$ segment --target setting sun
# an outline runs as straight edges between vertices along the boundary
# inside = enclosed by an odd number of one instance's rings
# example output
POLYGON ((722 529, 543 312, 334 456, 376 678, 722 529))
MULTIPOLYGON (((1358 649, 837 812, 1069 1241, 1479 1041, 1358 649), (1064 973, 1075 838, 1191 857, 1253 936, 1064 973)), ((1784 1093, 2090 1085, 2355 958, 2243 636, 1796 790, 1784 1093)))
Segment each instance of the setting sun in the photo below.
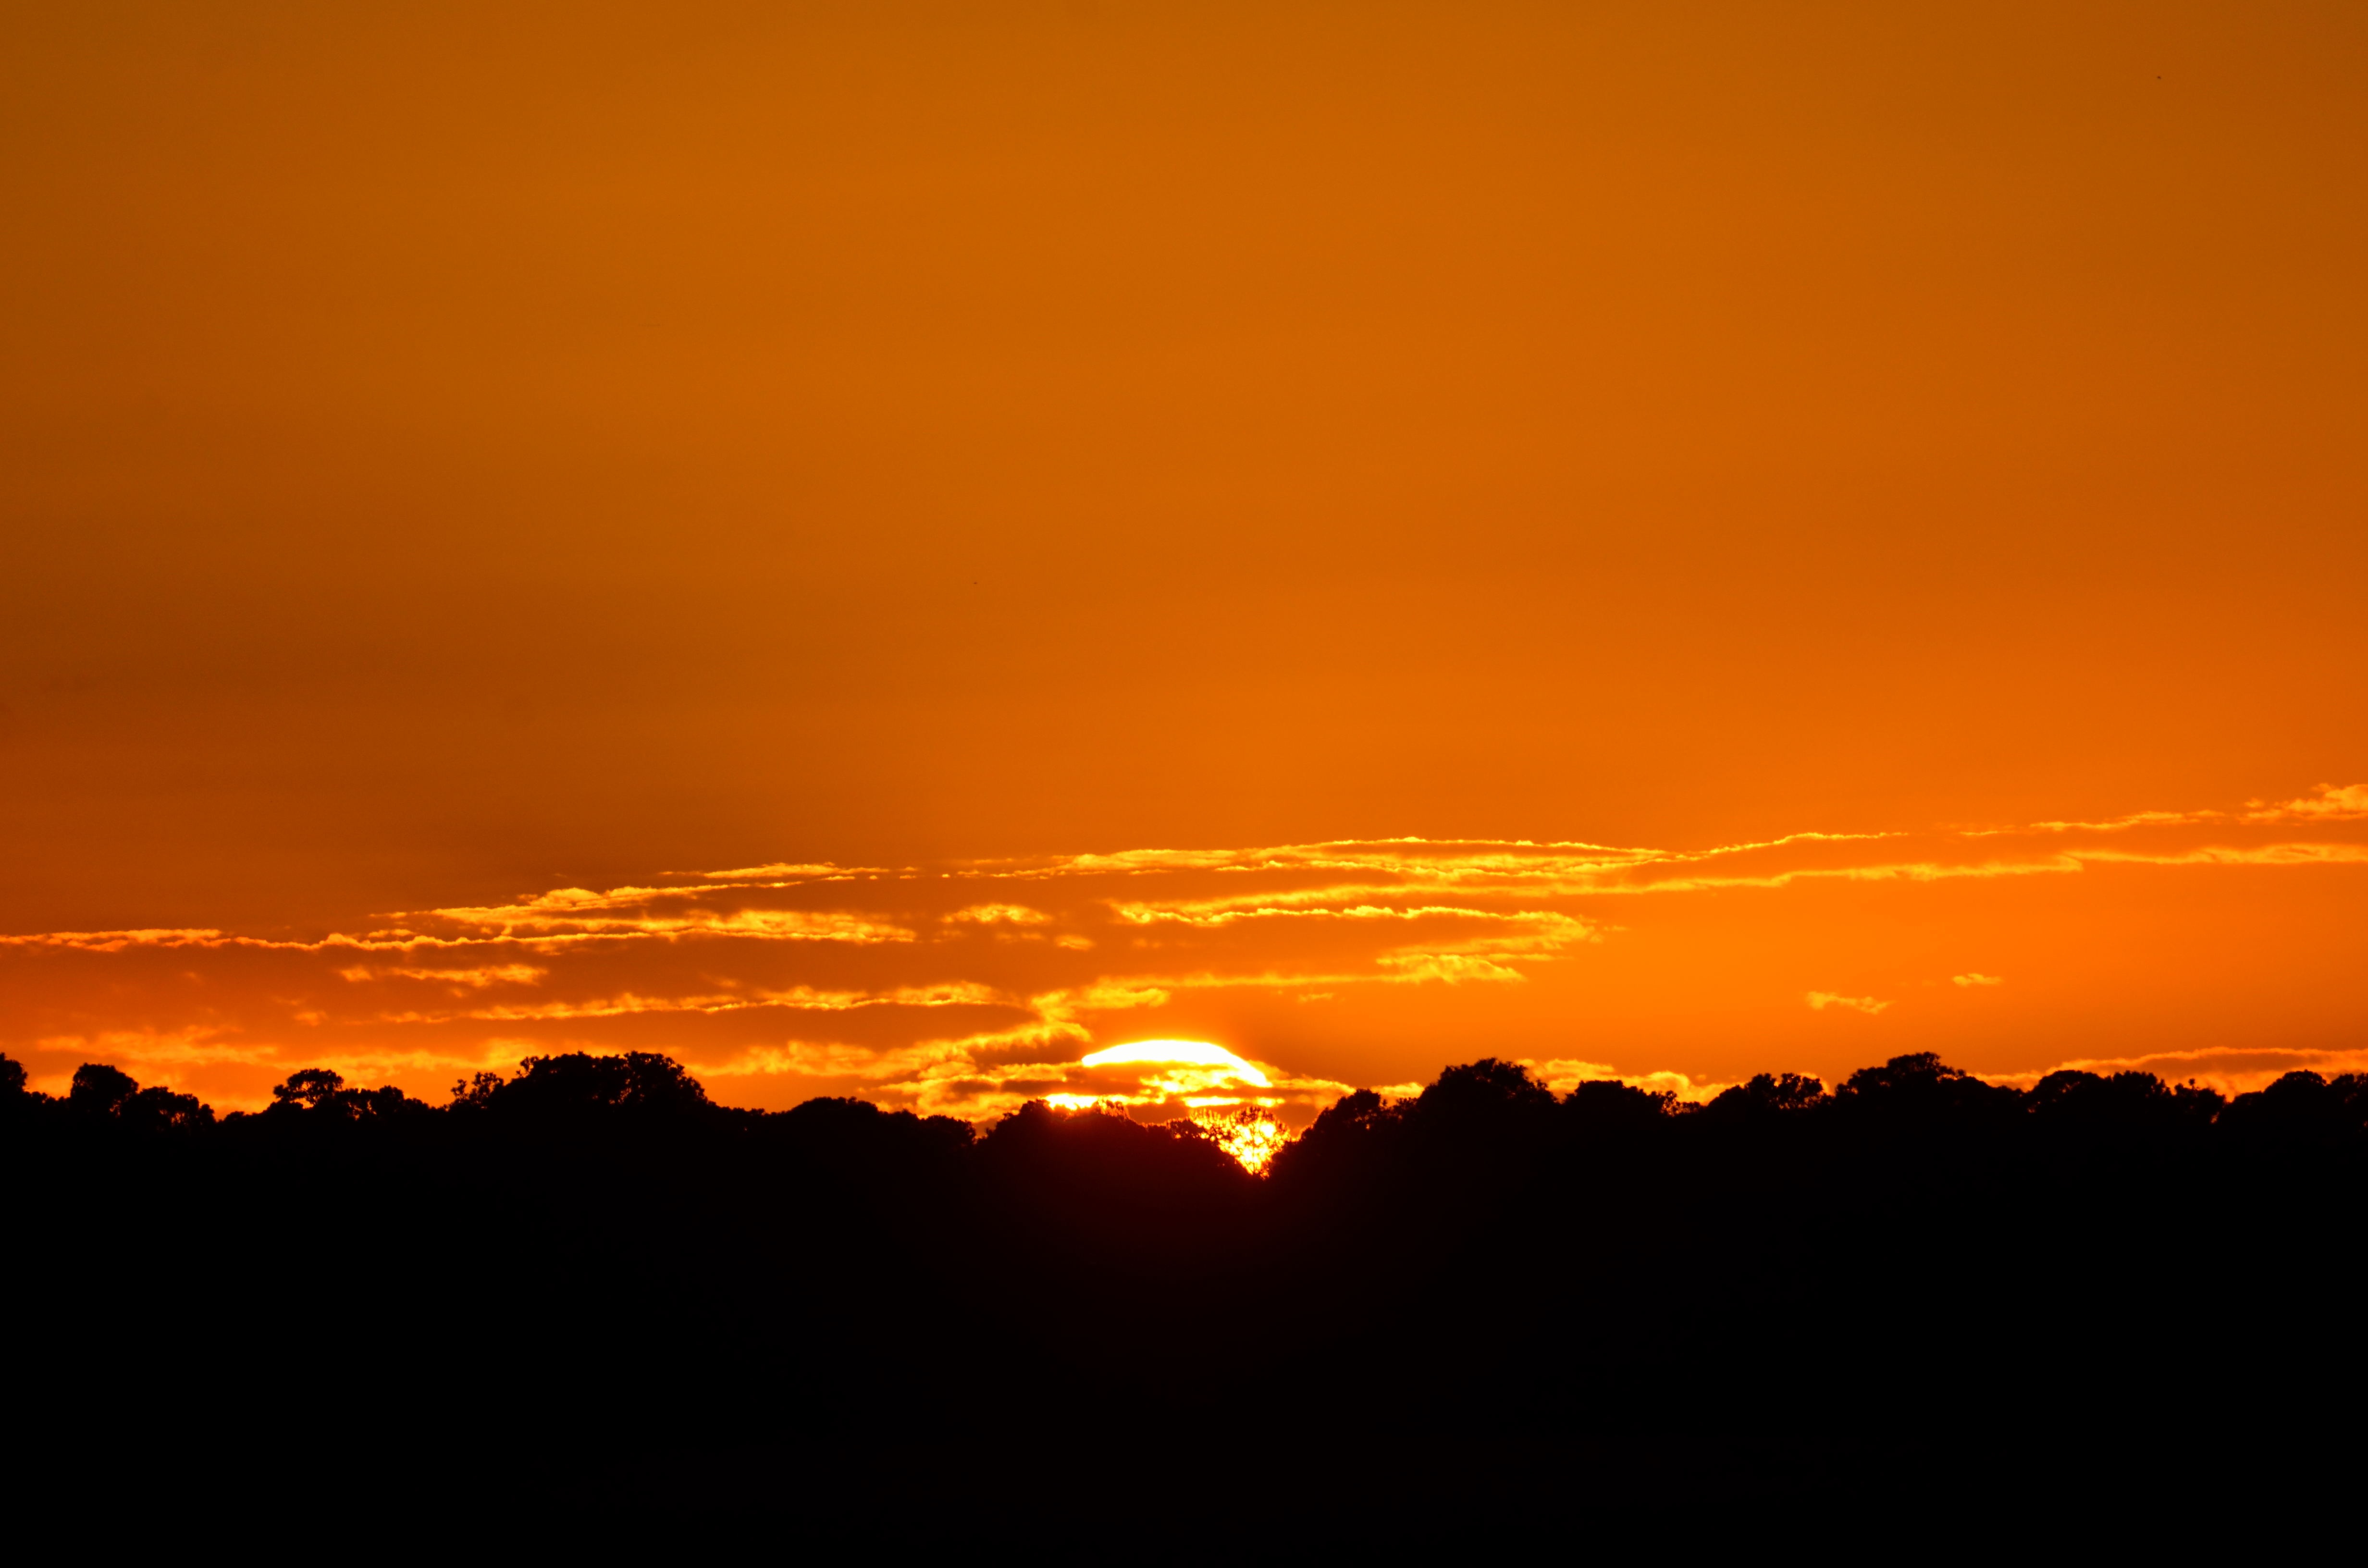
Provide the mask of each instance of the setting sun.
POLYGON ((1278 1153, 1291 1141, 1292 1134, 1271 1111, 1261 1108, 1244 1108, 1229 1111, 1205 1110, 1195 1113, 1193 1120, 1205 1135, 1253 1174, 1264 1174, 1278 1153))
POLYGON ((1687 19, 1649 7, 1060 6, 853 13, 702 3, 581 20, 262 13, 221 29, 72 9, 6 34, 10 442, 0 516, 0 1047, 52 1094, 87 1060, 250 1110, 303 1065, 425 1095, 558 1049, 669 1051, 725 1103, 775 1110, 837 1095, 986 1124, 1034 1096, 1127 1096, 1142 1116, 1265 1099, 1298 1126, 1349 1086, 1415 1084, 1463 1053, 1654 1081, 1698 1100, 1772 1063, 1834 1075, 1877 1053, 1928 1050, 2017 1083, 2072 1062, 2151 1062, 2238 1091, 2294 1067, 2368 1066, 2368 794, 2362 507, 2357 11, 1997 14, 1879 7, 1687 19))
MULTIPOLYGON (((335 1540, 413 1500, 509 1497, 576 1521, 748 1493, 769 1551, 860 1556, 997 1463, 1012 1475, 960 1509, 958 1546, 1119 1510, 1079 1540, 1167 1555, 1156 1526, 1350 1559, 1335 1528, 1436 1505, 1453 1529, 1381 1528, 1383 1551, 1503 1558, 1468 1522, 1524 1496, 1585 1537, 1607 1510, 1698 1534, 1698 1499, 1882 1498, 1995 1401, 2022 1424, 1951 1518, 2045 1474, 2030 1444, 2192 1400, 2251 1355, 2330 1411, 2356 1406, 2309 1357, 2342 1362, 2368 1142, 2368 4, 2101 1, 585 0, 16 0, 0 22, 0 1184, 12 1204, 12 1395, 47 1377, 60 1403, 10 1422, 62 1466, 115 1442, 237 1472, 158 1519, 351 1502, 335 1540), (1290 1528, 1161 1504, 1140 1478, 1238 1453, 1290 1528)), ((2114 1485, 2085 1449, 2039 1495, 2222 1497, 2215 1465, 2279 1423, 2192 1407, 2186 1437, 2114 1485)))
POLYGON ((1094 1068, 1131 1065, 1178 1065, 1215 1070, 1217 1078, 1260 1087, 1269 1086, 1269 1079, 1258 1068, 1222 1047, 1208 1042, 1178 1040, 1146 1040, 1113 1046, 1085 1055, 1080 1065, 1094 1068))

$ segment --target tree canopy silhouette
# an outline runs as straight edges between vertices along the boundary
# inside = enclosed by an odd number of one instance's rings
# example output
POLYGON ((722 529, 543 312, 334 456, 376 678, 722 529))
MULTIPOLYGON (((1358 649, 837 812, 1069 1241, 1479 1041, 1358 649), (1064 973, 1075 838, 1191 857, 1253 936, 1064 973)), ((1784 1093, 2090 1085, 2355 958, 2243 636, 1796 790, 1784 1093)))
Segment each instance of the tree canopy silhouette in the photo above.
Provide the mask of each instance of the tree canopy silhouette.
POLYGON ((1285 1534, 1308 1522, 1284 1498, 1324 1495, 1404 1532, 1622 1507, 1675 1486, 1763 1516, 1804 1494, 1874 1487, 1899 1498, 2146 1477, 2208 1452, 2215 1486, 2299 1484, 2351 1463, 2356 1444, 2309 1415, 2362 1392, 2349 1356, 2321 1356, 2305 1381, 2283 1369, 2296 1327, 2346 1323, 2362 1281, 2358 1227, 2368 1188, 2368 1080, 2297 1072, 2235 1100, 2141 1074, 2055 1073, 2021 1092, 1918 1053, 1857 1071, 1833 1089, 1798 1074, 1761 1074, 1699 1107, 1611 1080, 1554 1093, 1520 1064, 1490 1059, 1449 1068, 1417 1096, 1345 1096, 1252 1176, 1199 1127, 1030 1103, 985 1129, 835 1097, 769 1114, 718 1107, 676 1062, 644 1053, 551 1055, 462 1081, 441 1108, 314 1067, 291 1074, 260 1113, 218 1116, 194 1097, 91 1062, 53 1099, 0 1057, 0 1153, 14 1206, 8 1317, 21 1465, 96 1455, 131 1487, 233 1483, 240 1466, 383 1462, 422 1450, 520 1476, 543 1504, 692 1518, 714 1510, 712 1474, 803 1518, 898 1508, 973 1518, 1062 1474, 1077 1517, 1112 1509, 1146 1466, 1224 1451, 1291 1483, 1238 1506, 1285 1534))

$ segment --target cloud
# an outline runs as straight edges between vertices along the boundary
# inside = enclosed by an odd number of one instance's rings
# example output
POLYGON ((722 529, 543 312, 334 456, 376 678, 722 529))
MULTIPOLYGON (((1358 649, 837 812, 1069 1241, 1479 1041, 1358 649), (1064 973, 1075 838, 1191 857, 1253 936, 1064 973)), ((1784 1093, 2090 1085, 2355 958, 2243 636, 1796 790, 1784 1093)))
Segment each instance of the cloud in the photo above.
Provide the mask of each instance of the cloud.
MULTIPOLYGON (((1265 1004, 1333 998, 1332 1008, 1286 1008, 1293 1039, 1354 1024, 1360 997, 1382 1018, 1419 992, 1460 988, 1476 1012, 1508 1006, 1525 983, 1559 972, 1581 981, 1679 900, 1764 901, 1769 918, 1785 919, 1787 889, 2111 875, 2197 877, 2368 865, 2368 785, 2239 810, 2142 811, 2097 821, 1875 833, 1804 832, 1690 850, 1554 841, 1406 837, 1003 858, 894 869, 786 861, 527 893, 504 903, 381 914, 326 933, 263 936, 192 926, 0 935, 12 987, 0 992, 0 1041, 120 1040, 125 1062, 231 1074, 251 1100, 295 1066, 374 1061, 431 1082, 525 1054, 569 1049, 671 1051, 700 1073, 766 1096, 857 1091, 889 1102, 988 1117, 1031 1093, 1106 1096, 1171 1108, 1190 1098, 1179 1077, 1114 1085, 1078 1065, 1096 1047, 1131 1037, 1276 1026, 1265 1004)), ((1297 1117, 1325 1091, 1260 1062, 1297 1117)), ((1809 1006, 1880 1014, 1891 1002, 1818 990, 1809 1006)), ((1648 1078, 1690 1097, 1715 1087, 1667 1072, 1648 1078)), ((1555 1056, 1543 1064, 1566 1076, 1591 1065, 1555 1056)), ((1999 983, 1972 971, 1950 982, 1964 990, 1999 983)), ((1531 985, 1536 1006, 1573 992, 1531 985)))
POLYGON ((119 952, 133 947, 174 948, 191 947, 216 947, 238 941, 217 928, 145 928, 95 932, 65 931, 0 936, 0 946, 71 949, 99 952, 119 952))
POLYGON ((2259 1090, 2291 1071, 2312 1071, 2329 1077, 2348 1073, 2368 1073, 2368 1047, 2214 1047, 2147 1052, 2101 1058, 2074 1058, 2019 1072, 1981 1074, 1989 1082, 2026 1088, 2055 1071, 2079 1071, 2106 1075, 2127 1071, 2145 1072, 2170 1083, 2210 1087, 2230 1096, 2259 1090))
POLYGON ((694 877, 706 881, 761 882, 772 886, 789 886, 814 881, 840 881, 893 874, 881 868, 844 867, 825 863, 774 863, 762 866, 699 872, 670 872, 666 875, 694 877))
POLYGON ((1400 951, 1383 954, 1374 961, 1393 971, 1390 978, 1407 983, 1435 981, 1452 985, 1469 982, 1520 982, 1527 978, 1520 971, 1506 963, 1469 954, 1415 951, 1400 951))
POLYGON ((1531 1069, 1549 1088, 1563 1096, 1584 1082, 1624 1081, 1654 1092, 1668 1092, 1683 1102, 1705 1102, 1731 1085, 1722 1081, 1695 1080, 1684 1073, 1673 1071, 1627 1072, 1607 1064, 1582 1060, 1557 1058, 1540 1060, 1522 1058, 1519 1063, 1531 1069))
POLYGON ((476 935, 547 940, 553 937, 731 937, 754 940, 872 943, 914 941, 914 930, 866 913, 757 907, 715 909, 698 903, 701 890, 623 888, 598 894, 579 889, 563 889, 507 906, 438 908, 426 913, 428 917, 459 926, 476 935), (643 907, 663 898, 670 905, 666 910, 646 910, 643 907))
POLYGON ((440 1017, 507 1021, 610 1017, 641 1013, 723 1013, 770 1007, 824 1011, 846 1011, 874 1007, 934 1007, 1011 1006, 1011 1000, 991 987, 972 983, 955 982, 895 987, 882 992, 824 991, 808 986, 683 996, 642 996, 629 993, 610 997, 532 1004, 503 1004, 440 1017))
POLYGON ((2077 852, 2076 858, 2085 861, 2161 866, 2294 867, 2317 865, 2368 864, 2368 845, 2347 843, 2281 843, 2255 846, 2209 845, 2174 851, 2135 852, 2100 848, 2077 852))
POLYGON ((344 968, 337 972, 348 982, 358 983, 389 977, 443 983, 482 990, 497 984, 532 985, 541 982, 549 972, 548 967, 520 963, 512 963, 464 969, 435 969, 410 967, 388 967, 373 969, 367 965, 344 968))
POLYGON ((2356 784, 2340 787, 2320 783, 2315 798, 2298 799, 2248 813, 2257 818, 2267 816, 2341 821, 2368 819, 2368 784, 2356 784))
POLYGON ((1012 903, 978 903, 958 910, 941 917, 947 923, 972 923, 985 926, 1006 925, 1030 926, 1050 924, 1052 917, 1041 911, 1023 905, 1012 903))
POLYGON ((1893 1004, 1869 996, 1854 996, 1812 990, 1805 994, 1806 1005, 1814 1010, 1822 1011, 1833 1007, 1853 1010, 1872 1016, 1881 1013, 1893 1004))
POLYGON ((2203 823, 2232 820, 2227 812, 2205 810, 2188 812, 2143 811, 2099 821, 2044 821, 2031 824, 2027 830, 2010 827, 1974 830, 1985 836, 2034 830, 2054 834, 2084 833, 2119 833, 2138 828, 2186 825, 2203 823))
POLYGON ((949 1059, 949 1048, 927 1046, 884 1051, 839 1042, 791 1040, 776 1045, 749 1046, 725 1062, 704 1069, 703 1076, 726 1078, 789 1074, 806 1077, 855 1079, 873 1082, 912 1077, 949 1059))
POLYGON ((1023 1053, 1001 1062, 981 1062, 964 1041, 939 1041, 885 1051, 840 1042, 792 1041, 750 1048, 706 1074, 725 1079, 786 1074, 837 1084, 920 1112, 984 1119, 999 1116, 1035 1097, 1073 1108, 1099 1104, 1157 1119, 1251 1108, 1278 1117, 1286 1124, 1303 1124, 1349 1087, 1330 1080, 1294 1074, 1205 1041, 1144 1039, 1080 1056, 1023 1053))
POLYGON ((183 1087, 191 1070, 222 1064, 253 1065, 273 1062, 279 1053, 270 1043, 238 1039, 232 1031, 217 1027, 193 1025, 175 1029, 127 1028, 44 1037, 30 1042, 28 1083, 43 1093, 65 1094, 74 1068, 88 1061, 133 1068, 143 1082, 183 1087))
POLYGON ((1121 980, 1099 982, 1074 992, 1051 993, 1034 999, 1039 1009, 1048 1017, 1067 1015, 1079 1011, 1105 1011, 1165 1006, 1175 988, 1187 982, 1169 981, 1161 985, 1121 980))
MULTIPOLYGON (((2252 800, 2243 812, 2209 809, 2184 811, 2146 810, 2100 821, 2049 821, 2032 824, 2029 828, 2052 833, 2121 833, 2135 829, 2170 827, 2218 823, 2259 824, 2294 821, 2345 821, 2368 819, 2368 783, 2341 786, 2322 783, 2315 787, 2315 795, 2279 802, 2252 800)), ((2009 827, 1975 830, 1987 834, 2007 834, 2028 830, 2009 827)))

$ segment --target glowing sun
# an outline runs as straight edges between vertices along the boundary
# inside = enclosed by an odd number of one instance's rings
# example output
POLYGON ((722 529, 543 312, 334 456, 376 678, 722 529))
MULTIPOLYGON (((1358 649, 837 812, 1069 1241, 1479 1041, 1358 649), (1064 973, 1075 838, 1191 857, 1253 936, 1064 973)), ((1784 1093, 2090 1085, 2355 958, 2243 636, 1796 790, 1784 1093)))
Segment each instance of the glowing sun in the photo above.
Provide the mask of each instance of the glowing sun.
POLYGON ((1047 1096, 1054 1103, 1147 1106, 1181 1104, 1207 1137, 1253 1173, 1261 1172, 1290 1136, 1272 1110, 1278 1099, 1244 1092, 1272 1088, 1265 1070, 1222 1047, 1207 1041, 1161 1039, 1126 1042, 1083 1056, 1080 1066, 1103 1074, 1128 1070, 1130 1094, 1047 1096))
POLYGON ((1269 1079, 1259 1068, 1224 1048, 1209 1042, 1178 1040, 1149 1040, 1111 1046, 1082 1057, 1081 1065, 1097 1068, 1123 1065, 1173 1065, 1211 1069, 1257 1087, 1269 1086, 1269 1079))

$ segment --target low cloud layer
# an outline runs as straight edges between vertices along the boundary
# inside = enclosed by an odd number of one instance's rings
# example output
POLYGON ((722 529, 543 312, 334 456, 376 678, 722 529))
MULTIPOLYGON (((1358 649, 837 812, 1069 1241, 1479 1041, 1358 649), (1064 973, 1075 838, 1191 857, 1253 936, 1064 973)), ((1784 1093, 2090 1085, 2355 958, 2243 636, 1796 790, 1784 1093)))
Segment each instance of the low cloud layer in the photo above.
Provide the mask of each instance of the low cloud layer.
MULTIPOLYGON (((1808 833, 1684 851, 1570 843, 1404 839, 1071 855, 887 868, 792 863, 651 875, 632 886, 541 890, 500 904, 430 907, 296 937, 190 927, 1 935, 0 1041, 52 1087, 81 1060, 114 1061, 143 1078, 198 1088, 226 1107, 256 1103, 286 1071, 314 1064, 436 1096, 457 1077, 559 1050, 659 1049, 686 1061, 724 1102, 782 1105, 818 1094, 850 1094, 927 1112, 990 1119, 1031 1097, 1121 1099, 1147 1116, 1238 1105, 1302 1122, 1351 1085, 1399 1087, 1444 1062, 1492 1052, 1531 1061, 1552 1081, 1623 1074, 1696 1096, 1745 1071, 1803 1064, 1773 1056, 1848 1051, 1855 1061, 1982 1036, 1987 1007, 2077 1006, 2064 982, 2003 986, 1994 949, 2097 874, 2171 876, 2198 898, 2278 898, 2368 883, 2368 788, 2352 785, 2272 805, 1910 833, 1808 833), (1788 1006, 1816 1032, 1654 1055, 1655 1006, 1676 1017, 1695 997, 1747 1019, 1788 1006), (1146 1039, 1207 1039, 1240 1067, 1193 1071, 1110 1049, 1146 1039), (1436 1027, 1431 1043, 1360 1059, 1357 1041, 1414 1028, 1436 1027), (1777 974, 1807 931, 1830 932, 1787 984, 1777 974), (1983 886, 2021 902, 2000 915, 1983 886), (1834 898, 1890 898, 1880 913, 1834 898), (1602 1033, 1616 1011, 1627 1041, 1602 1033)), ((2347 1059, 2316 1022, 2295 1039, 2081 1058, 2153 1063, 2237 1085, 2286 1061, 2347 1059)), ((2002 1062, 1996 1076, 2032 1076, 2044 1065, 2002 1062)))

